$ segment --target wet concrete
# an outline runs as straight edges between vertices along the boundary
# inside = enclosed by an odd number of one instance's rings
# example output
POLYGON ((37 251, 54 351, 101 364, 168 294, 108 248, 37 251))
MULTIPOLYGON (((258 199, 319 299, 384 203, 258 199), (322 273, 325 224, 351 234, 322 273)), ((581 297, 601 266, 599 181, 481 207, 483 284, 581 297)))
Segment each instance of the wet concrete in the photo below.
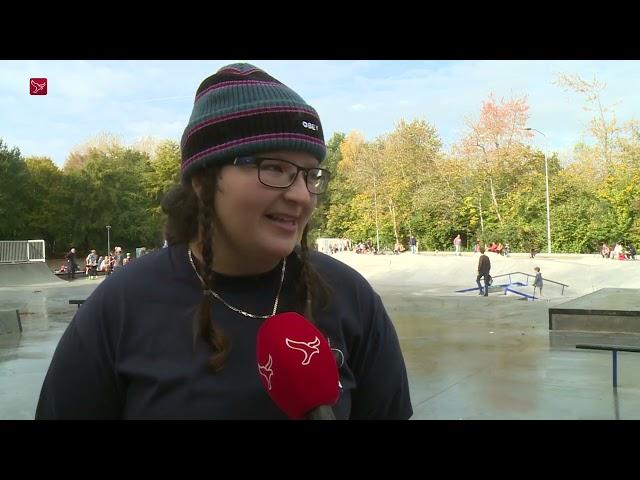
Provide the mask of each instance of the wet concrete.
POLYGON ((0 334, 0 419, 33 419, 41 386, 55 349, 61 336, 77 309, 75 305, 68 305, 68 299, 86 298, 101 280, 91 280, 80 278, 73 281, 39 285, 30 287, 14 287, 0 288, 0 309, 19 309, 23 330, 22 334, 0 334))
MULTIPOLYGON (((628 262, 598 264, 597 259, 589 257, 581 263, 571 256, 535 260, 550 277, 571 285, 570 295, 548 288, 545 300, 532 302, 498 294, 482 297, 475 294, 454 294, 452 290, 474 285, 477 257, 410 256, 386 257, 340 254, 335 257, 353 266, 367 278, 382 297, 399 335, 408 370, 415 419, 640 419, 640 353, 618 353, 618 390, 611 387, 611 356, 609 352, 549 347, 548 308, 589 293, 596 287, 620 287, 629 283, 629 278, 640 278, 640 262, 631 269, 628 262), (598 277, 597 285, 589 279, 598 277), (580 277, 587 283, 579 285, 580 277)), ((0 336, 0 419, 33 419, 40 388, 57 342, 77 308, 67 303, 70 298, 86 298, 99 281, 81 279, 61 286, 42 286, 31 288, 0 288, 0 309, 20 309, 24 330, 22 335, 0 336)), ((492 258, 496 274, 512 271, 531 271, 533 260, 492 258)), ((639 280, 633 280, 635 289, 640 287, 639 280)))
POLYGON ((619 357, 618 406, 611 385, 611 356, 609 352, 579 351, 572 349, 552 349, 549 345, 546 305, 541 302, 526 302, 498 296, 459 299, 425 297, 416 302, 407 301, 403 292, 386 292, 383 298, 399 334, 408 371, 415 419, 616 419, 616 409, 620 418, 640 418, 640 355, 631 353, 619 357), (449 302, 457 306, 451 308, 441 306, 449 302))
POLYGON ((364 274, 381 295, 398 332, 407 365, 415 419, 640 419, 640 353, 618 354, 618 390, 611 388, 611 352, 579 350, 568 346, 557 348, 550 347, 548 309, 603 288, 640 287, 640 262, 615 262, 589 255, 546 255, 531 259, 524 254, 505 258, 490 254, 493 276, 514 272, 532 272, 534 266, 540 266, 544 277, 570 285, 564 291, 557 285, 545 283, 543 301, 529 301, 496 293, 482 298, 475 293, 453 294, 455 290, 473 286, 479 257, 467 254, 460 257, 444 254, 403 255, 378 257, 343 253, 335 256, 364 274))

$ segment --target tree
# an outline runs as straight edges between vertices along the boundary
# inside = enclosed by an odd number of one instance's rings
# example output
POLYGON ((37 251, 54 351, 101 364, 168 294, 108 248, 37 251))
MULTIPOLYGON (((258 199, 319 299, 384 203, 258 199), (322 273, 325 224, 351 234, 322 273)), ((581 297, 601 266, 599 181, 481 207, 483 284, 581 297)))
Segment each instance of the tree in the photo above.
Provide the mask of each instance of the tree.
POLYGON ((72 202, 74 216, 77 220, 72 230, 73 242, 77 246, 84 249, 95 248, 105 242, 105 225, 112 225, 112 245, 119 244, 128 248, 143 245, 157 245, 160 241, 160 228, 158 218, 153 214, 154 200, 149 197, 145 190, 145 180, 150 168, 148 157, 143 153, 130 149, 120 148, 104 153, 93 150, 82 170, 69 172, 70 180, 74 186, 72 202))
MULTIPOLYGON (((160 147, 168 142, 177 145, 176 141, 169 140, 165 140, 157 137, 149 136, 145 136, 140 138, 134 142, 131 148, 142 153, 146 154, 152 162, 155 161, 157 152, 160 147)), ((179 151, 179 145, 178 147, 178 153, 179 151)))
POLYGON ((63 168, 65 171, 78 170, 83 168, 91 156, 94 151, 108 155, 114 155, 123 148, 123 144, 119 137, 108 132, 102 132, 83 143, 75 147, 68 155, 63 168))
POLYGON ((18 240, 24 231, 24 217, 26 208, 25 195, 25 188, 27 177, 27 170, 19 149, 16 146, 11 149, 0 138, 0 240, 18 240))
POLYGON ((180 182, 181 170, 180 172, 181 156, 180 147, 178 143, 172 140, 165 140, 158 145, 149 164, 149 168, 144 176, 145 191, 147 195, 152 201, 154 214, 159 217, 161 213, 160 203, 163 197, 172 186, 180 182))
POLYGON ((371 191, 373 194, 373 209, 375 221, 376 239, 376 249, 380 251, 380 227, 378 207, 378 185, 382 172, 381 144, 371 145, 365 143, 362 135, 356 132, 351 132, 341 144, 342 161, 339 165, 339 169, 345 174, 345 179, 359 191, 371 191))
POLYGON ((613 161, 613 149, 615 142, 615 138, 621 129, 618 127, 616 117, 611 107, 603 105, 601 95, 607 85, 594 77, 591 83, 576 75, 561 73, 557 75, 554 84, 558 85, 566 91, 572 91, 585 95, 587 104, 584 109, 588 111, 596 111, 596 116, 591 121, 587 130, 589 134, 597 140, 599 148, 598 156, 600 157, 605 167, 611 165, 613 161))
POLYGON ((636 120, 632 119, 624 125, 624 130, 625 136, 621 136, 618 140, 620 162, 630 166, 636 170, 640 169, 640 123, 636 120))
POLYGON ((68 195, 69 191, 65 186, 65 180, 63 172, 47 157, 27 157, 25 161, 27 176, 25 184, 25 213, 24 220, 25 228, 29 233, 29 238, 36 238, 45 240, 48 252, 55 253, 58 247, 62 250, 66 250, 67 245, 58 245, 58 241, 63 241, 66 233, 74 221, 69 211, 68 195))
POLYGON ((395 243, 399 243, 399 237, 397 223, 405 227, 407 236, 413 234, 415 219, 420 213, 420 207, 429 203, 430 198, 426 196, 422 186, 436 183, 443 188, 447 189, 447 179, 442 176, 441 167, 442 157, 440 151, 442 143, 434 126, 423 120, 416 119, 410 122, 401 119, 396 125, 395 129, 388 135, 380 137, 379 141, 383 144, 382 151, 382 161, 383 179, 381 189, 387 199, 394 226, 395 243))
POLYGON ((497 189, 496 179, 500 177, 502 172, 511 170, 512 164, 521 158, 523 150, 523 140, 531 137, 532 133, 525 130, 529 116, 529 108, 526 97, 496 101, 492 93, 488 100, 483 102, 480 115, 478 120, 469 119, 465 122, 470 131, 455 148, 461 155, 469 159, 470 166, 478 171, 489 184, 492 205, 500 225, 503 221, 496 193, 497 189))
POLYGON ((325 160, 321 166, 331 172, 331 180, 326 193, 318 197, 318 203, 311 222, 311 226, 308 241, 312 244, 320 236, 334 237, 339 236, 344 236, 343 231, 335 231, 329 227, 329 213, 332 207, 339 207, 346 204, 353 196, 353 192, 349 190, 338 170, 338 166, 342 159, 341 149, 341 145, 345 138, 345 133, 335 132, 327 143, 327 154, 325 160))

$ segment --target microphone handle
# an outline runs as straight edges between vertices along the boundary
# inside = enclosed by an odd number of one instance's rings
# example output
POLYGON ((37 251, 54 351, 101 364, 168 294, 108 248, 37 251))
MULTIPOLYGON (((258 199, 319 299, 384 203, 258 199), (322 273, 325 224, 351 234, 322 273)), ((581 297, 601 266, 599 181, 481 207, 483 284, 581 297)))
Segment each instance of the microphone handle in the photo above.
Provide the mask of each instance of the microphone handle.
POLYGON ((335 414, 330 406, 322 405, 315 408, 306 414, 305 417, 306 420, 336 420, 335 414))

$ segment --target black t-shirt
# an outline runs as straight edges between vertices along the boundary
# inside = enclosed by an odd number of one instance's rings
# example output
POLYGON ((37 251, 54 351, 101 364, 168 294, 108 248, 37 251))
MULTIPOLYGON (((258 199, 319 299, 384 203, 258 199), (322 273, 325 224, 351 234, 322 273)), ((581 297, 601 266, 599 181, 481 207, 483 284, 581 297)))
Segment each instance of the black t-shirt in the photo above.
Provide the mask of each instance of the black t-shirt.
MULTIPOLYGON (((212 305, 212 318, 231 340, 232 346, 223 371, 214 375, 206 368, 211 349, 203 339, 194 336, 194 321, 202 296, 201 284, 189 262, 185 245, 177 245, 151 253, 105 279, 77 312, 58 344, 42 388, 35 419, 97 418, 106 419, 287 419, 264 390, 257 373, 256 352, 257 331, 263 320, 246 317, 229 309, 216 299, 212 305)), ((406 371, 397 335, 380 299, 365 279, 350 267, 324 254, 310 251, 310 261, 332 289, 327 310, 315 314, 317 327, 328 337, 331 347, 341 350, 345 360, 339 371, 343 389, 339 401, 333 408, 338 419, 408 419, 412 414, 406 371)), ((269 272, 254 276, 235 277, 218 275, 214 290, 231 305, 254 314, 271 314, 281 275, 281 264, 269 272)), ((301 262, 294 251, 289 257, 278 312, 295 310, 297 285, 301 262)))

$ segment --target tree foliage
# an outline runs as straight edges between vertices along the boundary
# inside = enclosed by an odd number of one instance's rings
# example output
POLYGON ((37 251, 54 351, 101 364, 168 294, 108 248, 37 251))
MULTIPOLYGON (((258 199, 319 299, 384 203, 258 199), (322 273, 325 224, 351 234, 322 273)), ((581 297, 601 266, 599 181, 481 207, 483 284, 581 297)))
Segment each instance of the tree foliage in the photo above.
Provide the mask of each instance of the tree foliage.
MULTIPOLYGON (((448 153, 444 153, 436 128, 424 120, 400 121, 392 132, 368 141, 359 133, 335 136, 331 142, 330 154, 337 163, 330 194, 322 208, 322 221, 315 225, 314 236, 347 237, 357 242, 380 237, 381 248, 391 248, 396 241, 405 242, 410 234, 415 234, 422 249, 450 249, 453 237, 459 233, 470 249, 476 241, 509 243, 514 251, 543 250, 546 246, 545 153, 531 146, 533 133, 527 126, 529 108, 526 97, 498 101, 491 95, 482 105, 478 118, 467 121, 468 130, 448 153)), ((602 242, 640 242, 640 127, 631 120, 606 141, 617 149, 607 167, 601 149, 578 142, 573 161, 562 167, 556 154, 546 155, 550 191, 552 251, 579 252, 595 252, 602 242)))
MULTIPOLYGON (((560 75, 558 85, 585 96, 587 106, 596 114, 587 131, 595 143, 576 142, 572 161, 562 165, 556 155, 541 151, 532 146, 533 131, 528 130, 529 107, 526 97, 499 100, 490 95, 481 105, 477 116, 466 121, 466 129, 450 150, 445 152, 436 126, 424 119, 399 120, 393 130, 368 141, 361 132, 335 133, 328 141, 324 167, 333 172, 328 191, 318 198, 318 206, 312 219, 309 240, 313 243, 318 236, 348 238, 355 242, 370 240, 376 247, 389 249, 415 235, 421 249, 451 249, 452 238, 461 233, 464 246, 472 247, 476 241, 509 243, 513 251, 543 250, 546 245, 545 162, 548 168, 552 251, 595 252, 602 242, 631 242, 640 245, 640 124, 634 120, 618 125, 613 108, 602 103, 603 84, 594 79, 591 83, 576 76, 560 75)), ((146 138, 129 147, 109 133, 102 133, 73 149, 61 170, 47 157, 23 158, 18 147, 9 148, 0 138, 0 240, 44 238, 50 252, 62 253, 74 245, 81 253, 95 247, 101 254, 106 251, 106 225, 111 225, 111 244, 131 250, 137 246, 159 246, 162 242, 161 229, 164 219, 159 206, 163 196, 180 178, 180 147, 175 141, 146 138)))

